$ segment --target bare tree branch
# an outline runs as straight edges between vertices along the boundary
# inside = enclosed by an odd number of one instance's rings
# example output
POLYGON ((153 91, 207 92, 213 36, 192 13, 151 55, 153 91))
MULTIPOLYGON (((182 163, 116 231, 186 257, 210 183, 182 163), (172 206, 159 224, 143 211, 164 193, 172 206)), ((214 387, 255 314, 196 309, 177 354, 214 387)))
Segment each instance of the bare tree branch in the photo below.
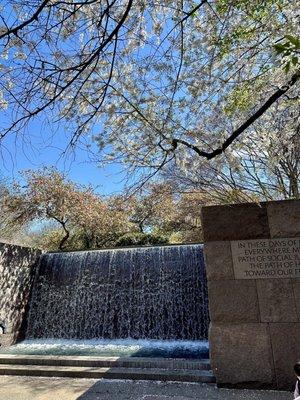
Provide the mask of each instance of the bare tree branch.
POLYGON ((44 0, 34 13, 32 15, 29 19, 26 20, 22 23, 15 27, 10 28, 2 34, 0 36, 0 40, 12 34, 18 36, 18 32, 28 25, 34 21, 38 19, 39 16, 44 9, 51 0, 44 0))

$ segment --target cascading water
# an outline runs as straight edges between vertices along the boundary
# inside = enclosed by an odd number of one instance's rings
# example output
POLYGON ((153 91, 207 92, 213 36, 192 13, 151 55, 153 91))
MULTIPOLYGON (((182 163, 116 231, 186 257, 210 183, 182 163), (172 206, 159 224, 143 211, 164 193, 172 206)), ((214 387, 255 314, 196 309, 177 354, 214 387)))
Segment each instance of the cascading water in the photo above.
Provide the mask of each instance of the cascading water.
POLYGON ((77 252, 44 254, 41 258, 39 269, 36 279, 31 302, 27 333, 26 338, 44 338, 89 339, 95 338, 174 339, 197 340, 206 339, 207 335, 209 319, 206 282, 202 246, 198 245, 168 246, 77 252))

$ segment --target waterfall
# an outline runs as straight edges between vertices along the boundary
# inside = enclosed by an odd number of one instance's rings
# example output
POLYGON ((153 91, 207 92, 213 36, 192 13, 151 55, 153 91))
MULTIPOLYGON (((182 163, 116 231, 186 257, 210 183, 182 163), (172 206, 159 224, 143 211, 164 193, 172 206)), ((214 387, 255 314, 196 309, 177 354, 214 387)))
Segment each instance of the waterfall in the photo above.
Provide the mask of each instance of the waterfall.
POLYGON ((45 338, 90 339, 95 338, 174 339, 197 340, 207 338, 209 319, 206 281, 202 245, 165 246, 61 253, 49 253, 42 255, 34 286, 30 307, 26 338, 45 338))

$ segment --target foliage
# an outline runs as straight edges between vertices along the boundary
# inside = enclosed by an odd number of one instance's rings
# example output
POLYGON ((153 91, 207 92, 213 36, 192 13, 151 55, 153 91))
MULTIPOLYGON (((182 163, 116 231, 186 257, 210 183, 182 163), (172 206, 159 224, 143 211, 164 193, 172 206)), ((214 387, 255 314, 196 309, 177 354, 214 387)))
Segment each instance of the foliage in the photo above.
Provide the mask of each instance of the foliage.
POLYGON ((135 245, 151 245, 184 242, 198 242, 202 240, 202 235, 200 221, 200 210, 203 204, 210 204, 207 196, 199 191, 192 193, 178 193, 169 183, 159 182, 150 184, 144 187, 134 196, 113 196, 103 199, 91 189, 77 185, 55 169, 44 169, 35 171, 27 171, 24 175, 26 179, 25 186, 15 182, 11 186, 3 185, 3 195, 1 199, 1 209, 3 213, 0 220, 7 229, 4 237, 8 238, 11 231, 14 238, 19 237, 19 243, 52 251, 93 249, 109 247, 135 245))
POLYGON ((300 45, 300 41, 299 37, 294 36, 290 35, 286 35, 285 37, 285 41, 283 42, 278 43, 274 45, 274 49, 276 50, 277 54, 281 55, 284 63, 285 63, 285 72, 287 73, 290 71, 291 67, 296 67, 299 63, 300 45))
POLYGON ((155 245, 166 244, 169 242, 168 238, 159 235, 148 233, 134 232, 136 233, 129 233, 125 235, 120 237, 116 242, 116 246, 125 246, 146 245, 155 245))
POLYGON ((47 230, 42 235, 41 247, 53 248, 57 247, 61 250, 67 249, 67 244, 73 247, 92 248, 113 244, 115 238, 126 233, 130 224, 123 214, 115 210, 110 209, 109 205, 93 192, 91 188, 82 187, 70 181, 60 173, 52 168, 35 171, 29 171, 25 172, 26 184, 25 188, 16 182, 11 188, 6 188, 5 194, 1 200, 3 212, 12 215, 6 226, 22 226, 39 221, 52 221, 61 229, 47 230))
POLYGON ((127 211, 130 215, 130 221, 136 225, 141 233, 145 233, 150 230, 151 231, 155 230, 161 233, 165 233, 169 230, 176 212, 176 204, 173 191, 169 185, 165 183, 155 183, 146 185, 139 190, 138 194, 131 196, 123 201, 127 206, 127 211))

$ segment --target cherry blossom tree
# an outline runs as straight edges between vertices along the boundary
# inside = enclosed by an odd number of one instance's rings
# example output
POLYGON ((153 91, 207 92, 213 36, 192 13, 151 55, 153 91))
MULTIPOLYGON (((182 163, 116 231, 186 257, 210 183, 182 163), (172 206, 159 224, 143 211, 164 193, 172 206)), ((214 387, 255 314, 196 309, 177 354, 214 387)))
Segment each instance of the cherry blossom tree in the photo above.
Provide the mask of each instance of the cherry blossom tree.
POLYGON ((83 248, 96 248, 110 245, 116 237, 120 236, 128 231, 129 221, 124 214, 110 208, 107 202, 94 193, 93 189, 80 186, 69 180, 62 174, 54 169, 44 169, 36 171, 29 171, 25 173, 26 182, 25 186, 15 182, 11 187, 6 187, 1 198, 1 209, 5 218, 3 222, 7 227, 13 226, 15 230, 19 227, 23 227, 34 222, 42 223, 46 221, 52 222, 53 227, 50 232, 58 246, 59 250, 64 250, 70 241, 75 239, 80 242, 83 248), (57 227, 61 229, 57 233, 57 227))
POLYGON ((135 196, 131 196, 123 201, 127 209, 127 212, 130 216, 130 220, 136 225, 139 232, 144 233, 151 231, 156 231, 160 233, 164 233, 168 231, 170 225, 174 219, 174 215, 176 215, 176 200, 172 188, 164 183, 153 183, 144 186, 135 196))
POLYGON ((198 192, 206 193, 206 198, 213 203, 258 201, 300 198, 300 133, 299 128, 300 120, 298 96, 285 96, 280 104, 253 125, 250 136, 246 136, 217 160, 210 161, 195 159, 187 159, 183 167, 173 164, 164 172, 163 176, 166 182, 171 184, 178 191, 198 192))
POLYGON ((95 137, 101 151, 101 159, 105 161, 120 160, 131 173, 143 167, 146 172, 143 183, 167 165, 175 161, 182 167, 195 158, 213 159, 227 152, 243 135, 255 140, 253 125, 280 103, 286 94, 298 96, 299 67, 293 53, 288 69, 281 69, 286 64, 287 50, 281 52, 285 59, 278 57, 283 38, 299 36, 299 3, 295 0, 220 0, 195 2, 191 0, 156 1, 90 0, 46 0, 42 1, 6 0, 0 16, 1 74, 0 102, 4 117, 0 135, 2 142, 7 135, 23 131, 31 120, 47 112, 47 121, 64 124, 70 135, 71 148, 94 128, 96 132, 95 137), (241 104, 239 108, 232 107, 236 103, 241 104))

